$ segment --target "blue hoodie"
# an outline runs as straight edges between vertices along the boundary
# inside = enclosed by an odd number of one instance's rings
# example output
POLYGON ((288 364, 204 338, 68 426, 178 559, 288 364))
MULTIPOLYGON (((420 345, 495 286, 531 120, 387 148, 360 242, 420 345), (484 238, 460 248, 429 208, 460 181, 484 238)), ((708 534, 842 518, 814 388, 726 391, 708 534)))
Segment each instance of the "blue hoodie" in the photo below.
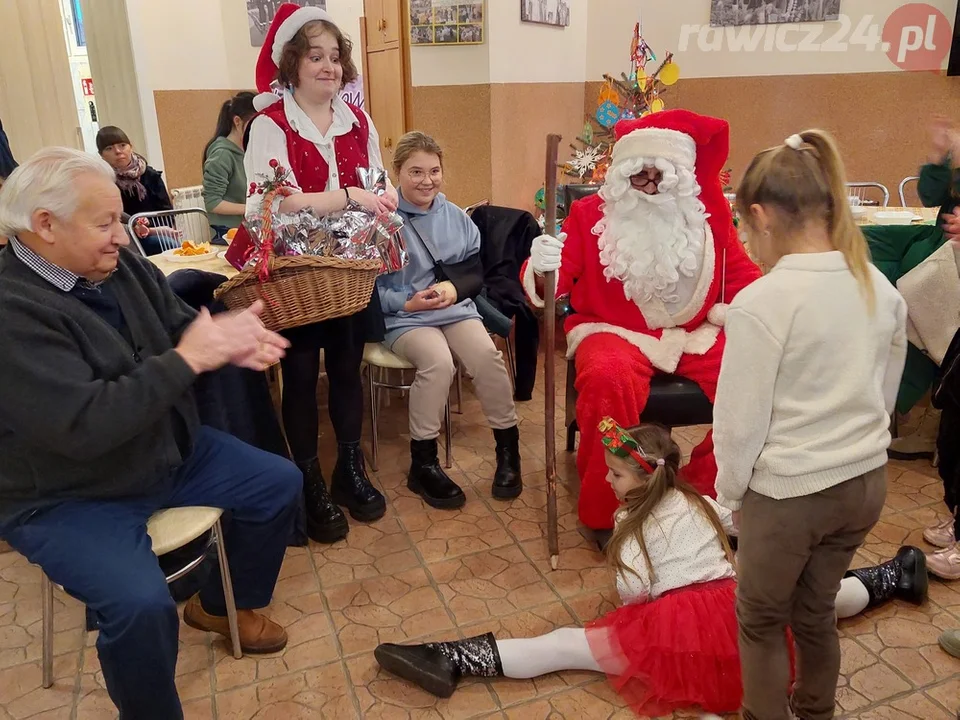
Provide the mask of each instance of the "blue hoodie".
POLYGON ((409 264, 402 270, 378 277, 377 284, 386 323, 385 344, 390 348, 403 333, 419 327, 440 327, 480 317, 473 300, 465 299, 447 308, 410 313, 402 308, 414 294, 435 284, 434 261, 453 264, 463 261, 480 252, 480 234, 478 228, 462 209, 447 200, 441 192, 434 200, 429 210, 421 210, 400 197, 399 211, 406 221, 402 231, 409 257, 409 264))

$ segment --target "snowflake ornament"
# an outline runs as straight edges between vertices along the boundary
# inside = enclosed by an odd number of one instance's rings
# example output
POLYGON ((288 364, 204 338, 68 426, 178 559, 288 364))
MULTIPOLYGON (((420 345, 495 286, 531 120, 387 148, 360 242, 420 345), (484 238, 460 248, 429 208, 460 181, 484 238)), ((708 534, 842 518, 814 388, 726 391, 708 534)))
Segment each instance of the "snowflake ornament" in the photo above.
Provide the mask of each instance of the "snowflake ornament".
POLYGON ((603 150, 601 145, 594 147, 589 147, 583 150, 577 150, 574 158, 568 161, 568 165, 572 172, 576 173, 581 180, 588 174, 595 170, 598 163, 603 159, 603 150))

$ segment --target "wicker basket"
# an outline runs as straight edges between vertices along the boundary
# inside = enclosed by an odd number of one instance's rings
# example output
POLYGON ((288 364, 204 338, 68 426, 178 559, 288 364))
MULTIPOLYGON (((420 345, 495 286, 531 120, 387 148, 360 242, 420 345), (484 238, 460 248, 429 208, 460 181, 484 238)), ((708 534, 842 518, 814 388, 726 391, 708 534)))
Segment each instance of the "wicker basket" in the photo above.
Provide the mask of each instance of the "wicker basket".
POLYGON ((310 256, 277 257, 271 256, 268 261, 269 274, 264 282, 256 268, 244 270, 220 286, 214 295, 231 309, 246 308, 258 300, 263 300, 265 308, 261 318, 267 328, 277 331, 354 314, 365 308, 369 304, 381 264, 381 260, 348 260, 330 257, 310 256))

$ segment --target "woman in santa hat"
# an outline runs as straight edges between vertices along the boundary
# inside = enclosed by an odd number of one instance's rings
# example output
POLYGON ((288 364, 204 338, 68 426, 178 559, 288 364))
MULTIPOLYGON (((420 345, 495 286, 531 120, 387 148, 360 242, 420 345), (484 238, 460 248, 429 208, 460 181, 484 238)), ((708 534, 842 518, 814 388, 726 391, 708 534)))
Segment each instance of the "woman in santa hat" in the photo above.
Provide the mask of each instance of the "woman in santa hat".
MULTIPOLYGON (((276 163, 292 171, 288 179, 300 192, 284 198, 279 211, 288 213, 310 208, 321 216, 358 205, 376 213, 397 210, 397 194, 391 186, 382 198, 359 187, 357 168, 382 167, 378 133, 367 113, 339 98, 340 90, 359 76, 351 55, 352 45, 325 10, 286 3, 279 8, 267 35, 257 63, 258 94, 254 104, 261 113, 250 125, 244 165, 248 181, 272 175, 276 163)), ((297 328, 284 332, 293 345, 282 362, 284 384, 282 402, 283 423, 293 457, 303 472, 308 536, 319 542, 332 543, 345 537, 348 530, 346 518, 338 505, 344 505, 356 521, 375 521, 385 514, 385 497, 369 483, 360 446, 363 404, 360 368, 365 343, 383 341, 385 328, 378 295, 374 292, 369 306, 357 314, 297 328), (318 419, 317 392, 321 348, 330 388, 329 412, 339 446, 329 494, 317 458, 318 419)), ((259 215, 262 196, 252 194, 247 201, 247 218, 259 215)))

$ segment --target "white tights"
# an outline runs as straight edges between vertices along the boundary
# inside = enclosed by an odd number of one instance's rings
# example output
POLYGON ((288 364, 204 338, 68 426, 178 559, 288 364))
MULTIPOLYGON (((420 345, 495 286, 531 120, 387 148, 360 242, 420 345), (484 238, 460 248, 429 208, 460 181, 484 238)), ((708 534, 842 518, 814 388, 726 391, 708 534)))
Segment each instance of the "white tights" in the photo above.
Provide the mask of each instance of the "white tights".
MULTIPOLYGON (((584 629, 580 628, 565 627, 541 636, 530 638, 496 640, 505 677, 517 679, 528 679, 555 672, 569 670, 603 672, 591 651, 584 629)), ((856 577, 844 578, 836 600, 837 615, 840 619, 854 616, 866 608, 869 601, 867 589, 856 577)))

